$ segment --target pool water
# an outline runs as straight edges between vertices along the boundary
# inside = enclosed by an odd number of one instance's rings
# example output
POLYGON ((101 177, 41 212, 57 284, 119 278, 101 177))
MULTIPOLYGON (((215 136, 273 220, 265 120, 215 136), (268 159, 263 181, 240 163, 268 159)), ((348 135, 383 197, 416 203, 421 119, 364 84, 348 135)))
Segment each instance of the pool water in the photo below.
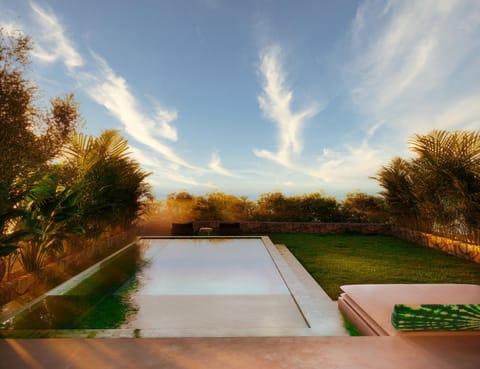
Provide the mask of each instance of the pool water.
POLYGON ((102 263, 96 272, 67 289, 57 288, 31 307, 3 323, 1 328, 5 330, 42 329, 187 329, 308 328, 307 323, 261 238, 194 238, 190 239, 161 238, 157 239, 143 239, 112 258, 102 263))

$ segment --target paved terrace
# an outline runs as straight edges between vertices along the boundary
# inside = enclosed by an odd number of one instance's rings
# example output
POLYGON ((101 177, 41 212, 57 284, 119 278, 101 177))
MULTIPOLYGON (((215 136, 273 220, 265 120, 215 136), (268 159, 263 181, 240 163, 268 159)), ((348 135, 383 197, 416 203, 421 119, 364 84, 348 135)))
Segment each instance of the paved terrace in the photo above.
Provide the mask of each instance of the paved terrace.
POLYGON ((269 368, 308 369, 306 368, 399 369, 478 369, 480 362, 480 336, 474 337, 398 337, 314 337, 196 338, 112 339, 22 339, 16 340, 6 339, 0 341, 0 368, 23 369, 94 369, 108 368, 127 369, 140 368, 205 369, 226 369, 247 368, 252 369, 269 368))

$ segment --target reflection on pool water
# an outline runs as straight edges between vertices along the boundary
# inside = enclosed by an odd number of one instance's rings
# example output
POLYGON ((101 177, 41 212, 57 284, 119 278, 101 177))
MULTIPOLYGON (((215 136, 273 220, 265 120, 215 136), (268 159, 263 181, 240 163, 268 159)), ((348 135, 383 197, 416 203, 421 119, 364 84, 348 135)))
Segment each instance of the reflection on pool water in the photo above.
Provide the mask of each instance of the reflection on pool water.
POLYGON ((214 238, 182 239, 160 238, 156 239, 143 239, 102 264, 99 270, 66 291, 50 294, 36 304, 2 324, 2 329, 131 329, 276 328, 304 328, 308 326, 261 238, 218 239, 214 238))

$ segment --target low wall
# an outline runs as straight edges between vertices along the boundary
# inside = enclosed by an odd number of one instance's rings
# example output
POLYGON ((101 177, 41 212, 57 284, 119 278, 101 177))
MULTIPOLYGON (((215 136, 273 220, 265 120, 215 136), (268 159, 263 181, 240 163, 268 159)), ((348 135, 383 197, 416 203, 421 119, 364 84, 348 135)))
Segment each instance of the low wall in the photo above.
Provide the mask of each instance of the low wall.
POLYGON ((455 255, 455 256, 473 261, 476 263, 480 263, 480 246, 463 242, 462 241, 454 240, 436 235, 421 232, 394 226, 392 229, 392 235, 405 240, 412 242, 434 249, 440 250, 449 254, 455 255))
MULTIPOLYGON (((302 233, 325 234, 333 234, 354 232, 364 234, 391 234, 391 226, 387 224, 340 223, 326 223, 304 222, 240 222, 240 228, 243 233, 261 234, 264 233, 302 233)), ((209 227, 215 230, 218 229, 219 225, 223 221, 195 221, 194 228, 196 232, 202 227, 209 227)))
MULTIPOLYGON (((26 273, 22 275, 18 275, 8 280, 3 280, 0 284, 0 306, 19 299, 21 304, 25 303, 40 295, 59 284, 67 280, 101 259, 112 253, 134 239, 134 235, 126 232, 121 234, 113 236, 85 248, 75 253, 50 262, 39 271, 34 273, 26 273)), ((0 311, 0 316, 4 314, 7 308, 3 307, 0 311)))

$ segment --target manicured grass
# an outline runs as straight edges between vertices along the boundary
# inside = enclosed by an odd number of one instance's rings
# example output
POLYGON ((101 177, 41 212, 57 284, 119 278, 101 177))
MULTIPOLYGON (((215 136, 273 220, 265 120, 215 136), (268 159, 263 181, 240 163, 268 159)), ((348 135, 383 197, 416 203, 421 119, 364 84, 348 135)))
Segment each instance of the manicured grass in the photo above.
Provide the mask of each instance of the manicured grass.
POLYGON ((350 336, 361 336, 361 335, 354 325, 347 319, 344 316, 343 318, 345 327, 350 336))
POLYGON ((270 234, 270 239, 277 244, 285 244, 327 293, 335 301, 341 292, 340 286, 348 284, 378 284, 401 283, 459 283, 480 284, 480 265, 463 259, 389 236, 369 236, 353 234, 325 235, 305 234, 270 234))

